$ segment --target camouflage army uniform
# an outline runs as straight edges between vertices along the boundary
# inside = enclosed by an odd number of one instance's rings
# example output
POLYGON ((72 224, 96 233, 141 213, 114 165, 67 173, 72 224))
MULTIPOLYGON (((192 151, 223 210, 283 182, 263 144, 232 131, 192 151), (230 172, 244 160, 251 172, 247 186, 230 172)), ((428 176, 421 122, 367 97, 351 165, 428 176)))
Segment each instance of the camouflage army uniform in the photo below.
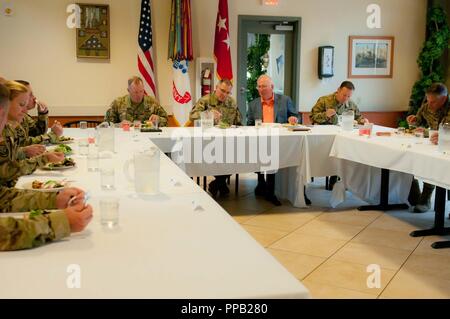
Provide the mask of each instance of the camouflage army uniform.
POLYGON ((312 109, 310 116, 311 122, 314 124, 332 124, 336 125, 338 122, 338 115, 342 115, 343 112, 349 110, 353 110, 355 115, 355 120, 357 120, 359 124, 364 124, 364 119, 361 114, 357 106, 354 102, 350 100, 345 104, 339 103, 336 99, 336 93, 335 93, 319 98, 316 104, 312 109), (326 111, 329 109, 334 109, 337 113, 329 119, 326 115, 326 111))
POLYGON ((159 116, 159 126, 167 126, 168 118, 167 112, 164 109, 153 97, 148 96, 144 96, 143 101, 139 104, 133 104, 128 94, 115 100, 107 111, 105 117, 105 122, 119 123, 125 120, 132 122, 135 120, 146 121, 154 114, 159 116))
POLYGON ((444 106, 440 108, 437 112, 432 112, 429 108, 428 103, 425 101, 422 105, 418 111, 416 115, 417 120, 416 121, 418 126, 429 128, 433 130, 439 130, 439 124, 448 122, 450 124, 450 104, 448 98, 444 106))
POLYGON ((0 143, 0 185, 12 187, 16 184, 17 180, 20 176, 32 174, 38 167, 45 166, 48 162, 47 156, 38 156, 27 160, 24 153, 20 151, 21 137, 17 136, 18 130, 13 128, 8 124, 4 128, 2 135, 3 140, 0 143))
MULTIPOLYGON (((70 235, 70 226, 64 211, 55 211, 50 213, 46 213, 35 216, 22 219, 18 218, 0 216, 0 251, 11 250, 25 249, 39 246, 47 242, 61 239, 70 235)), ((31 208, 36 209, 55 208, 56 193, 48 194, 29 191, 22 191, 0 187, 0 209, 3 211, 13 211, 18 212, 31 210, 31 208)))
POLYGON ((214 93, 204 96, 195 104, 190 113, 190 121, 194 121, 201 118, 201 112, 208 110, 213 110, 218 111, 221 115, 221 119, 220 121, 229 125, 241 125, 241 114, 237 106, 235 101, 232 97, 228 97, 223 103, 219 101, 214 93))
POLYGON ((30 130, 29 123, 24 119, 21 124, 16 127, 16 132, 17 141, 20 147, 29 146, 29 145, 38 144, 51 143, 53 144, 58 141, 58 137, 54 132, 50 132, 45 134, 43 134, 36 136, 32 136, 29 134, 30 130))
POLYGON ((28 114, 26 114, 22 123, 21 122, 22 126, 29 128, 28 129, 28 135, 31 137, 35 137, 41 135, 46 134, 48 129, 48 113, 43 114, 39 112, 37 120, 35 120, 28 114))

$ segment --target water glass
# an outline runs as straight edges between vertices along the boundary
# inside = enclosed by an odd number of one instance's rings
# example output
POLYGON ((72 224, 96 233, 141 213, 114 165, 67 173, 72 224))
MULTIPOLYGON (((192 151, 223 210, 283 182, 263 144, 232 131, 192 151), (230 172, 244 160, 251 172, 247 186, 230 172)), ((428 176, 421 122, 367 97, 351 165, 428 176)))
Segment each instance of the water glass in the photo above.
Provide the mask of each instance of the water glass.
POLYGON ((86 129, 88 128, 87 123, 86 121, 80 121, 79 124, 79 128, 82 129, 86 129))
POLYGON ((115 172, 114 168, 103 168, 100 170, 101 188, 104 190, 114 190, 115 188, 115 172))
POLYGON ((88 155, 89 151, 89 144, 88 140, 84 139, 80 139, 82 140, 79 140, 79 145, 78 143, 79 149, 79 153, 81 156, 85 156, 88 155))
POLYGON ((98 152, 97 154, 91 153, 89 153, 87 157, 87 168, 89 172, 95 172, 99 170, 99 161, 98 152))
POLYGON ((109 228, 113 228, 117 226, 119 222, 119 200, 118 198, 108 197, 109 198, 104 198, 100 199, 100 204, 101 224, 108 227, 109 228))

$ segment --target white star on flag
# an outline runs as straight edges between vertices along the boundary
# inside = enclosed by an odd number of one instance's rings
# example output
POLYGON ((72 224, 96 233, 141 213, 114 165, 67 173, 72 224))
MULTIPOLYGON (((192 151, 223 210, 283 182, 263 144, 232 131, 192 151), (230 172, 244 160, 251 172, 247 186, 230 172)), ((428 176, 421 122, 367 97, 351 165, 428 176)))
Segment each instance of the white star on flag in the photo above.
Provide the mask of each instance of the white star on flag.
POLYGON ((218 25, 219 31, 220 32, 222 28, 226 30, 227 30, 226 25, 226 20, 228 19, 224 18, 226 19, 222 19, 219 15, 219 21, 218 25))
POLYGON ((229 34, 227 34, 227 38, 224 40, 222 41, 227 44, 227 49, 230 50, 230 41, 229 34))

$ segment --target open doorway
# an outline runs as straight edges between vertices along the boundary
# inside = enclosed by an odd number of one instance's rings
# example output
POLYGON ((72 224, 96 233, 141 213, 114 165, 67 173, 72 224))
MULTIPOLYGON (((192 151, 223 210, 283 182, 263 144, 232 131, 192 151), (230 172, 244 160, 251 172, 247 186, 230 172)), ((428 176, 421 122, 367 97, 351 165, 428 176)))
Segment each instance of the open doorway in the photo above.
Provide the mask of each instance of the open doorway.
POLYGON ((256 81, 260 74, 268 74, 274 80, 275 88, 275 93, 289 95, 292 99, 298 111, 299 93, 300 63, 300 50, 301 18, 297 17, 248 16, 242 15, 238 17, 238 64, 237 87, 237 103, 243 118, 246 118, 248 102, 259 96, 256 87, 256 81))

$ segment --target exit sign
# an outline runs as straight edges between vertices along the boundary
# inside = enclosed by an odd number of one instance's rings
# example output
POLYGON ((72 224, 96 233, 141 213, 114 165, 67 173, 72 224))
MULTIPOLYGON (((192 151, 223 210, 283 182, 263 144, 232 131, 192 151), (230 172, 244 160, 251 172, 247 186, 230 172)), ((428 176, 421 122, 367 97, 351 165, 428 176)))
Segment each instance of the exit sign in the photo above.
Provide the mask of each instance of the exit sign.
POLYGON ((278 0, 262 0, 262 4, 264 5, 271 6, 277 6, 279 2, 278 0))

